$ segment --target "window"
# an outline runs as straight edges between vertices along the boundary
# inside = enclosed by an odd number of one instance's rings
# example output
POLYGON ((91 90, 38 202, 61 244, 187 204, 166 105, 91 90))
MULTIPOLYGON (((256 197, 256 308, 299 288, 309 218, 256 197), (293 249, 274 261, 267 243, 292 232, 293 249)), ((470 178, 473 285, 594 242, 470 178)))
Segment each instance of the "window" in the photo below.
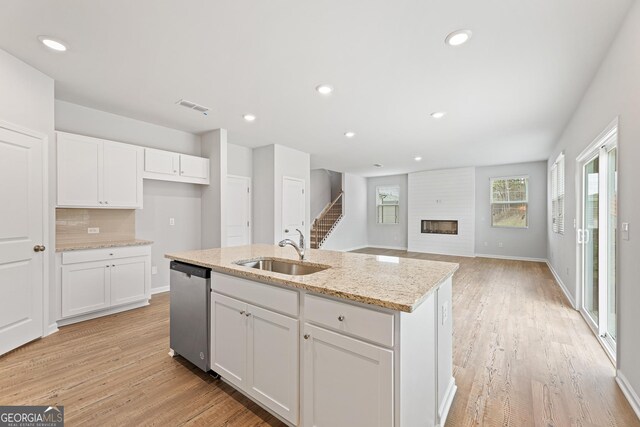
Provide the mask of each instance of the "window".
POLYGON ((377 223, 382 224, 399 224, 399 196, 400 191, 399 186, 376 187, 376 199, 377 223))
POLYGON ((524 176, 518 177, 494 178, 490 179, 491 198, 491 216, 492 226, 496 227, 519 228, 524 228, 528 227, 528 177, 524 176))
POLYGON ((564 213, 565 191, 565 167, 564 154, 560 154, 551 168, 550 175, 551 188, 552 224, 552 232, 560 234, 564 234, 564 213))

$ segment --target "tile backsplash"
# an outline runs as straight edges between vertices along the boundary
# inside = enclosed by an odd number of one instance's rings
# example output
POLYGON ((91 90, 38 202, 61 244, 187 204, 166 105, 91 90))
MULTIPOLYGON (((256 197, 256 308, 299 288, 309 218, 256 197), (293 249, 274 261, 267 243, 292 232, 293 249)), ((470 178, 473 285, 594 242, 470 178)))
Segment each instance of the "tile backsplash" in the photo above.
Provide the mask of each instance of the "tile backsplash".
POLYGON ((97 242, 131 240, 135 239, 135 210, 123 209, 76 209, 58 208, 56 211, 56 242, 61 244, 74 243, 97 242), (99 228, 99 234, 88 234, 88 228, 99 228))

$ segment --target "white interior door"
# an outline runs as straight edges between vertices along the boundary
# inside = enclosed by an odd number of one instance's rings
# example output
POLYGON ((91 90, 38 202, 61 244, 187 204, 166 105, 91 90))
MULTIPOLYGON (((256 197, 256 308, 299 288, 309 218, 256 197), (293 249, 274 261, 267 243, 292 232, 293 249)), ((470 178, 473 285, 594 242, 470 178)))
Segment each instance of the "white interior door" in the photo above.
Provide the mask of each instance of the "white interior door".
POLYGON ((43 139, 13 130, 0 124, 0 226, 0 355, 43 335, 43 287, 45 259, 43 252, 44 222, 43 183, 43 139))
POLYGON ((247 177, 229 175, 227 179, 227 246, 239 246, 251 244, 251 178, 247 177))
POLYGON ((297 243, 299 235, 295 229, 300 229, 304 234, 305 228, 305 181, 295 178, 287 177, 283 177, 282 210, 282 239, 290 238, 297 243))

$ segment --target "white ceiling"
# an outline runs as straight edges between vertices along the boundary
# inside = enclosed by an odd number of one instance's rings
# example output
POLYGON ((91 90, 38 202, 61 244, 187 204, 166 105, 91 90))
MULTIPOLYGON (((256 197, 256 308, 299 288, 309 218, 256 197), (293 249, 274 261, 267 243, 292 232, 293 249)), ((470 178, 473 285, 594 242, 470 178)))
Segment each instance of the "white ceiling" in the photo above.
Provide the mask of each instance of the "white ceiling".
POLYGON ((312 166, 370 176, 437 168, 508 163, 544 159, 575 108, 611 42, 632 0, 242 0, 212 1, 104 0, 100 1, 0 0, 0 47, 56 79, 56 98, 194 133, 222 127, 228 129, 231 142, 253 147, 278 143, 312 153, 312 166), (443 44, 446 34, 460 28, 473 30, 473 39, 457 49, 443 44), (41 33, 60 38, 70 46, 63 55, 46 50, 36 39, 41 33), (207 117, 174 104, 182 97, 213 109, 207 117), (313 90, 320 83, 331 83, 336 89, 330 97, 322 97, 313 90), (441 110, 449 112, 445 118, 435 121, 428 114, 441 110), (246 123, 241 115, 250 112, 258 116, 254 123, 246 123), (351 140, 342 135, 348 130, 357 132, 351 140), (415 155, 424 157, 420 164, 412 160, 415 155), (385 168, 373 168, 372 163, 383 163, 385 168))

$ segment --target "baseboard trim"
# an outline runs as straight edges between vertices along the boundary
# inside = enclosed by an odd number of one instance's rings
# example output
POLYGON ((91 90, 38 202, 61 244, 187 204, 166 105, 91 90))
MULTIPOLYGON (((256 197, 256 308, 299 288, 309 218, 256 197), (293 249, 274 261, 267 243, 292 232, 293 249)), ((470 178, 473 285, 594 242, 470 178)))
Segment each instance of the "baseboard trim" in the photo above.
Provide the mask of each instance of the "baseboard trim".
POLYGON ((54 323, 49 324, 45 332, 45 335, 43 336, 48 336, 55 333, 59 331, 57 322, 52 322, 54 323))
POLYGON ((340 252, 348 252, 363 249, 369 247, 365 245, 363 246, 358 246, 349 248, 341 249, 332 249, 320 248, 320 250, 328 250, 340 252))
POLYGON ((635 391, 621 371, 617 369, 616 376, 616 381, 625 396, 629 402, 637 417, 640 419, 640 399, 635 391))
POLYGON ((445 396, 439 409, 439 427, 445 427, 447 417, 457 390, 457 386, 453 377, 452 377, 446 391, 445 396))
POLYGON ((165 286, 154 288, 152 286, 151 291, 151 295, 167 292, 170 290, 170 286, 168 285, 166 286, 165 286))
POLYGON ((393 246, 373 245, 369 245, 365 247, 379 249, 398 250, 402 250, 406 251, 408 247, 393 246))
POLYGON ((119 313, 125 311, 126 311, 150 305, 147 299, 134 303, 128 304, 114 308, 104 310, 85 314, 70 318, 66 319, 61 319, 57 321, 59 326, 64 326, 96 318, 119 313))
POLYGON ((556 282, 559 286, 563 292, 572 307, 576 310, 578 310, 578 307, 574 298, 568 291, 565 285, 562 280, 549 261, 547 259, 546 263, 549 269, 554 277, 556 282))
POLYGON ((526 257, 514 256, 502 255, 484 254, 476 253, 475 255, 476 257, 485 258, 499 259, 512 260, 523 261, 536 262, 540 262, 547 263, 547 259, 542 258, 526 257))

